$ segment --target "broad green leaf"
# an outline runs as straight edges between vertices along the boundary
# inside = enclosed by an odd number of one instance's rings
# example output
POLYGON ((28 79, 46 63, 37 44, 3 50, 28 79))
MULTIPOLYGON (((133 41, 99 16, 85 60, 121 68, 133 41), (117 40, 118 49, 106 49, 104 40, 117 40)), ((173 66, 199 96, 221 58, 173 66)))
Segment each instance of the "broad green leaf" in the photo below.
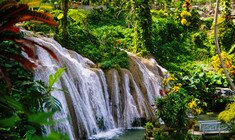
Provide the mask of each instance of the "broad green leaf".
POLYGON ((60 111, 62 107, 62 106, 59 100, 54 97, 50 95, 46 96, 44 96, 43 99, 44 107, 53 112, 60 111))
POLYGON ((49 75, 49 79, 48 86, 50 88, 52 88, 53 84, 57 82, 62 75, 65 70, 65 68, 60 68, 53 74, 49 75))

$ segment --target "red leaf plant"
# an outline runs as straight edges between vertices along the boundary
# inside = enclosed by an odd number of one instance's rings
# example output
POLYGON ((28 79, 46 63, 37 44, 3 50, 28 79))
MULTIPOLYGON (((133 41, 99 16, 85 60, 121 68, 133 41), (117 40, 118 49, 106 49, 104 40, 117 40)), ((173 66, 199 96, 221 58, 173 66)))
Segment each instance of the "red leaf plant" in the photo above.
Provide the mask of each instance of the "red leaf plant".
MULTIPOLYGON (((20 36, 20 31, 19 27, 16 26, 16 22, 17 23, 25 21, 35 20, 40 21, 49 25, 50 26, 58 26, 58 24, 53 20, 52 16, 48 13, 41 12, 35 11, 30 10, 28 5, 26 4, 20 4, 18 3, 14 0, 6 0, 0 4, 0 44, 4 41, 11 41, 15 43, 15 47, 19 47, 22 51, 26 53, 31 60, 29 60, 22 56, 18 54, 7 52, 4 48, 0 53, 0 57, 9 60, 13 60, 18 62, 26 69, 30 71, 34 71, 32 70, 37 66, 36 61, 36 57, 34 51, 36 46, 38 46, 46 50, 54 59, 58 61, 57 57, 51 50, 46 47, 41 45, 36 42, 27 39, 20 36)), ((4 67, 0 66, 0 79, 3 79, 5 82, 7 87, 11 88, 11 84, 10 79, 4 67)))

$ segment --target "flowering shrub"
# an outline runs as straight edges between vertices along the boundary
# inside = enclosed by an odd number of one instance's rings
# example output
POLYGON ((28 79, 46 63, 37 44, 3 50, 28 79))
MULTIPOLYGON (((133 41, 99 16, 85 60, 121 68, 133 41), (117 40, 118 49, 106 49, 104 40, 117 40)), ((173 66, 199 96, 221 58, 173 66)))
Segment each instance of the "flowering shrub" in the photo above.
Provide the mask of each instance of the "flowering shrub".
POLYGON ((189 26, 190 25, 189 18, 191 17, 191 13, 187 11, 182 11, 180 15, 181 19, 181 24, 185 26, 189 26))
POLYGON ((235 120, 235 102, 232 103, 227 105, 225 110, 221 112, 218 116, 218 120, 226 123, 229 123, 235 120))
MULTIPOLYGON (((225 61, 225 66, 231 75, 235 75, 235 67, 232 63, 232 57, 225 52, 223 52, 221 53, 224 63, 225 61)), ((211 60, 211 64, 214 70, 215 71, 220 74, 223 74, 223 69, 220 64, 220 60, 218 56, 219 55, 214 55, 216 56, 213 56, 211 60)))
POLYGON ((202 113, 202 111, 203 111, 201 107, 198 106, 198 102, 199 102, 201 101, 195 98, 191 100, 192 101, 188 103, 188 108, 194 115, 198 115, 202 113))

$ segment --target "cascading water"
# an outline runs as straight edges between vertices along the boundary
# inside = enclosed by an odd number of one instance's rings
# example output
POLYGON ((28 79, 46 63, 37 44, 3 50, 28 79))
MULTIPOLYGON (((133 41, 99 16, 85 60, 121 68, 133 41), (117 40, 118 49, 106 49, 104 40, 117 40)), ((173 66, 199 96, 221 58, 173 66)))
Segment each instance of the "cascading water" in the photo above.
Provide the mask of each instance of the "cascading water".
POLYGON ((59 62, 54 61, 43 49, 37 48, 37 54, 41 65, 35 72, 35 80, 41 80, 47 83, 48 76, 56 71, 60 67, 66 67, 66 71, 63 75, 60 80, 55 86, 58 88, 67 90, 68 94, 56 91, 57 92, 52 92, 52 96, 56 97, 61 103, 63 108, 61 112, 55 114, 53 119, 68 118, 65 120, 48 129, 48 131, 55 130, 65 133, 72 139, 87 139, 93 135, 117 128, 130 128, 135 120, 141 118, 151 119, 154 114, 151 105, 154 104, 154 99, 159 96, 159 91, 163 75, 166 70, 157 65, 156 61, 140 58, 132 54, 129 54, 130 68, 117 70, 113 69, 104 73, 101 69, 95 68, 96 66, 93 62, 86 58, 85 58, 73 51, 68 50, 64 48, 53 39, 44 37, 33 37, 28 35, 27 38, 51 49, 59 58, 59 62))

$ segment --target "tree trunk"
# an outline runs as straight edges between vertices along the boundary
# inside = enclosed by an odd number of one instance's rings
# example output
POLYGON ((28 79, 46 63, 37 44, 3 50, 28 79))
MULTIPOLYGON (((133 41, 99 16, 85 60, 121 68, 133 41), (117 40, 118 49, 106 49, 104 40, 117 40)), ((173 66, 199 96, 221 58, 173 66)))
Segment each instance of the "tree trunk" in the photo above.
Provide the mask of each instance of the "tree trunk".
POLYGON ((218 13, 220 0, 217 0, 216 3, 215 13, 214 18, 214 30, 215 42, 216 48, 220 61, 222 67, 226 76, 226 78, 231 87, 232 90, 235 90, 235 86, 233 82, 233 81, 229 75, 229 74, 226 68, 223 60, 222 57, 219 45, 218 36, 218 24, 217 26, 218 13))

